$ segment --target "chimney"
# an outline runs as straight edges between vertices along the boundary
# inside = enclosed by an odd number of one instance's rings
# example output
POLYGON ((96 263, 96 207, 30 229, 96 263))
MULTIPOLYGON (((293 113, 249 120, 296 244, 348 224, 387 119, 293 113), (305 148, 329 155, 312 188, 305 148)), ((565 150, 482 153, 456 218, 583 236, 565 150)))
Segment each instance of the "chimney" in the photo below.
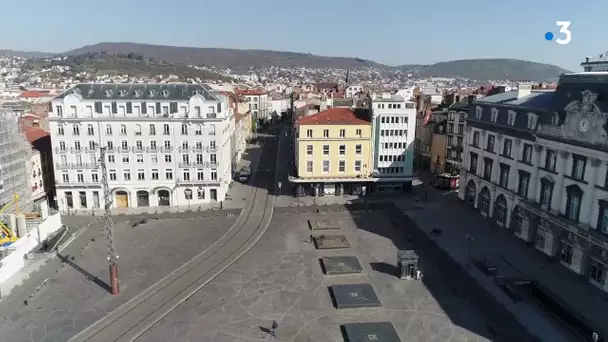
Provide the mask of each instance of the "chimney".
POLYGON ((528 82, 520 82, 518 85, 517 95, 517 99, 518 99, 522 98, 531 94, 532 90, 532 83, 528 82))
POLYGON ((473 95, 468 95, 468 99, 467 104, 469 106, 471 106, 472 103, 475 98, 475 96, 473 95))
POLYGON ((589 63, 589 61, 590 57, 586 57, 585 59, 585 63, 589 63))

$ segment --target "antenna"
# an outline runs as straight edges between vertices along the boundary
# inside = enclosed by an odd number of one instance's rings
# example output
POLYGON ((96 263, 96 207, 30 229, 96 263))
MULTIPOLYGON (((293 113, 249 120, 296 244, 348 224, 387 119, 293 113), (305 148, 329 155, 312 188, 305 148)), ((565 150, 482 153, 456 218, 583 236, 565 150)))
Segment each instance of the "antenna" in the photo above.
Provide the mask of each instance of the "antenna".
POLYGON ((106 157, 106 146, 100 148, 100 162, 102 177, 102 184, 104 196, 104 213, 105 223, 104 227, 108 243, 108 258, 110 275, 111 291, 112 295, 119 295, 119 290, 118 271, 117 264, 118 256, 115 241, 115 225, 111 217, 111 213, 110 211, 112 203, 107 176, 106 157))

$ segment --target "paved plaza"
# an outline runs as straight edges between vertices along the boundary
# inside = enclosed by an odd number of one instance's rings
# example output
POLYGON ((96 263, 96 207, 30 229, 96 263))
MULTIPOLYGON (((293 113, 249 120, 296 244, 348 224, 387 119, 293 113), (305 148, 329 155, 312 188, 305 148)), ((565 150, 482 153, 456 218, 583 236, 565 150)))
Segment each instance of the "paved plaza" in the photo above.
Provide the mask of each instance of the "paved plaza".
POLYGON ((442 277, 439 268, 423 263, 425 273, 423 281, 401 280, 396 277, 397 246, 407 248, 408 243, 404 235, 396 230, 381 211, 353 214, 345 211, 322 214, 324 219, 340 222, 341 228, 324 234, 344 234, 352 247, 348 249, 317 251, 309 238, 312 233, 307 219, 319 219, 321 214, 310 212, 297 214, 280 211, 275 213, 273 220, 262 240, 243 257, 163 319, 136 341, 146 342, 159 341, 271 341, 343 341, 339 325, 360 322, 392 322, 402 341, 485 341, 494 340, 485 320, 470 303, 455 294, 442 277), (383 306, 379 308, 349 309, 338 310, 333 307, 328 288, 333 285, 370 283, 383 306), (324 276, 319 259, 328 256, 356 256, 364 270, 363 274, 324 276), (271 337, 268 332, 274 319, 278 322, 277 337, 271 337))
MULTIPOLYGON (((238 213, 209 215, 205 217, 198 217, 196 212, 157 220, 151 218, 144 224, 134 227, 129 216, 119 217, 116 229, 117 245, 120 257, 119 262, 120 296, 111 296, 108 291, 107 242, 99 223, 88 228, 62 252, 63 263, 56 259, 51 260, 41 271, 33 274, 7 298, 0 302, 0 339, 4 342, 22 342, 26 341, 45 342, 63 342, 162 278, 201 252, 223 235, 237 218, 238 213), (23 302, 29 298, 28 305, 23 302)), ((79 218, 74 223, 84 223, 86 218, 79 218)))

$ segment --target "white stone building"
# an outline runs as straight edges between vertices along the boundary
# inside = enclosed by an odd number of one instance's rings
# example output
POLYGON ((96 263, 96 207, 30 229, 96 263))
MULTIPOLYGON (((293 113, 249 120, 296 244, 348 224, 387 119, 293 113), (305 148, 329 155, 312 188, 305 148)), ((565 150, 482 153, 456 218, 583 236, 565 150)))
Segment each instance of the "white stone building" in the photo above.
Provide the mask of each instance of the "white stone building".
POLYGON ((581 63, 581 65, 585 72, 597 72, 608 71, 608 51, 594 57, 586 57, 585 61, 581 63))
POLYGON ((99 160, 100 156, 100 146, 106 148, 107 174, 114 208, 123 208, 191 205, 224 200, 231 180, 231 158, 230 141, 235 125, 233 112, 224 96, 212 91, 207 85, 191 84, 80 84, 52 99, 52 111, 49 115, 57 191, 57 201, 61 210, 85 210, 103 207, 102 177, 99 160))
POLYGON ((411 182, 413 178, 413 164, 416 116, 415 102, 405 100, 401 96, 385 93, 380 96, 372 95, 371 105, 372 119, 372 145, 373 177, 377 177, 374 192, 408 191, 411 187, 411 182))
POLYGON ((474 101, 468 114, 465 132, 464 162, 461 172, 459 197, 479 210, 481 214, 548 256, 584 278, 600 289, 608 292, 608 144, 607 140, 608 96, 608 72, 562 75, 556 92, 536 92, 529 87, 519 87, 517 92, 508 92, 494 95, 474 101))
POLYGON ((256 121, 267 121, 271 119, 269 109, 269 101, 268 92, 263 90, 253 89, 239 89, 241 90, 236 90, 236 94, 245 98, 245 100, 249 105, 249 109, 256 121))

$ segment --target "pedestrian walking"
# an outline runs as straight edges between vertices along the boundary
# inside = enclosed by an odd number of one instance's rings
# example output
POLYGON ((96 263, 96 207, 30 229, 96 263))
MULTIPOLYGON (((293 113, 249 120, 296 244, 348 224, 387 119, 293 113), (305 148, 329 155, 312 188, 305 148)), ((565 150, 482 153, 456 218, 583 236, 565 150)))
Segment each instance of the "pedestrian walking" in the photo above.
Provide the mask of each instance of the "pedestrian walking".
POLYGON ((275 319, 274 321, 273 319, 271 328, 271 335, 275 337, 276 337, 276 329, 278 328, 278 324, 275 319))

